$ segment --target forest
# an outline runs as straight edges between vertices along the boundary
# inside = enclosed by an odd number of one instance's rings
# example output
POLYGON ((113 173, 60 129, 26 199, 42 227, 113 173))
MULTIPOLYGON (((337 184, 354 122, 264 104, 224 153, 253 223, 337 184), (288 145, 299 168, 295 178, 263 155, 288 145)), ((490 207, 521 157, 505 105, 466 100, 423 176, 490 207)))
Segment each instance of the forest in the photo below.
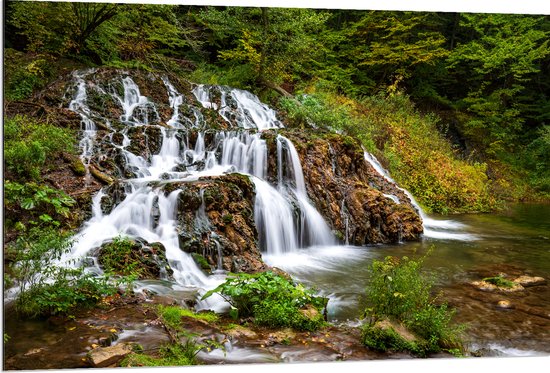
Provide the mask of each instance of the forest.
POLYGON ((549 92, 550 79, 549 16, 542 15, 477 14, 261 8, 202 7, 198 6, 88 4, 72 3, 32 3, 7 1, 5 55, 7 100, 24 100, 55 76, 64 59, 86 66, 106 66, 148 69, 169 68, 184 72, 194 81, 227 85, 252 91, 271 103, 288 111, 288 115, 364 135, 364 146, 383 158, 396 179, 413 193, 429 209, 436 212, 487 210, 497 207, 499 201, 545 198, 550 190, 549 167, 549 92), (431 131, 437 131, 436 140, 430 146, 437 156, 424 159, 420 151, 432 140, 431 131), (381 130, 376 122, 383 120, 392 124, 381 130), (417 172, 420 165, 430 170, 422 176, 417 172), (403 117, 414 123, 401 129, 403 117), (392 127, 406 131, 400 139, 392 127), (407 152, 397 146, 400 141, 405 141, 407 152))
MULTIPOLYGON (((550 201, 550 15, 333 9, 23 1, 7 0, 4 5, 4 174, 4 290, 15 289, 14 314, 23 319, 49 319, 62 315, 65 323, 76 323, 91 305, 98 320, 112 307, 122 319, 129 307, 140 307, 145 321, 160 320, 170 343, 151 355, 135 349, 126 352, 122 366, 196 365, 198 353, 227 347, 204 330, 204 324, 237 339, 269 340, 276 346, 287 346, 320 330, 315 343, 332 333, 342 338, 346 332, 329 330, 330 298, 294 282, 289 274, 265 258, 312 247, 396 245, 436 237, 429 214, 443 218, 476 213, 507 213, 510 204, 529 203, 544 206, 550 201), (194 299, 177 300, 199 306, 219 296, 229 303, 230 313, 198 312, 168 304, 164 293, 153 301, 159 303, 151 313, 137 293, 149 296, 146 281, 159 278, 180 285, 197 285, 204 292, 194 299), (94 265, 60 267, 58 262, 76 246, 96 255, 94 265), (120 212, 126 198, 151 208, 140 215, 143 227, 134 222, 138 210, 120 212), (248 331, 249 323, 267 328, 292 328, 297 334, 273 336, 264 330, 248 331), (247 148, 246 156, 225 155, 225 142, 247 148), (164 227, 167 215, 176 216, 172 238, 164 227), (266 120, 266 128, 245 124, 258 116, 266 120), (218 273, 228 274, 226 282, 211 283, 218 273), (228 164, 233 167, 219 174, 206 173, 228 164), (187 323, 201 337, 193 342, 187 323), (137 195, 145 184, 150 194, 137 195), (254 156, 250 168, 242 159, 254 156), (241 119, 240 104, 249 111, 241 119), (93 243, 82 232, 98 237, 93 243), (187 270, 187 255, 194 265, 187 270)), ((459 298, 434 296, 436 281, 420 275, 423 263, 430 262, 433 246, 406 247, 402 258, 388 257, 368 262, 367 304, 358 305, 369 320, 355 336, 369 351, 355 350, 348 355, 358 359, 385 358, 387 351, 425 357, 442 352, 452 356, 474 356, 460 337, 464 327, 451 322, 459 298), (389 329, 378 324, 385 317, 409 329, 418 339, 403 338, 393 323, 389 329)), ((519 287, 546 286, 546 281, 532 272, 549 270, 533 261, 533 268, 470 271, 502 293, 519 287), (527 285, 518 279, 532 273, 527 285)), ((31 363, 27 355, 13 352, 9 369, 80 368, 80 362, 31 363)), ((91 345, 108 346, 122 332, 115 327, 91 345)), ((547 319, 537 297, 537 308, 518 304, 520 311, 547 319)), ((473 242, 476 236, 462 233, 444 239, 473 242)), ((451 220, 443 220, 435 231, 463 226, 451 220)), ((10 330, 4 332, 4 344, 10 347, 10 330)), ((548 224, 542 215, 539 232, 548 224)))

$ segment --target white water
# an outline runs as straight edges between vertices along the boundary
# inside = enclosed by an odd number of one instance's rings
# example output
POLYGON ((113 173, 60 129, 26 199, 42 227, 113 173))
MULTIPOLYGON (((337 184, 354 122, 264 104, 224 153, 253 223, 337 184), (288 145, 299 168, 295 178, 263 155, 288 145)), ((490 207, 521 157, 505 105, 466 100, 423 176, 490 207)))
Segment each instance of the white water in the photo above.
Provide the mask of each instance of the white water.
MULTIPOLYGON (((207 276, 197 266, 191 256, 179 249, 177 211, 179 189, 166 195, 158 185, 174 182, 192 182, 203 176, 214 176, 237 172, 249 175, 256 188, 255 216, 260 238, 260 247, 267 255, 293 252, 304 246, 335 244, 327 224, 308 200, 303 174, 297 153, 292 143, 284 137, 277 138, 281 148, 278 161, 280 177, 276 188, 267 182, 267 147, 259 132, 220 131, 206 141, 204 133, 199 132, 193 145, 186 132, 182 130, 186 125, 192 127, 197 121, 183 116, 179 109, 185 99, 167 79, 163 78, 172 115, 167 124, 174 129, 159 126, 162 146, 158 152, 147 159, 130 151, 131 142, 126 128, 121 131, 124 139, 122 145, 115 145, 126 159, 125 168, 135 176, 123 181, 126 195, 108 214, 103 214, 100 202, 106 191, 100 190, 92 201, 92 216, 75 237, 76 241, 71 252, 64 260, 81 260, 95 256, 100 246, 118 236, 124 236, 162 243, 166 249, 166 256, 172 269, 175 282, 171 285, 139 281, 137 289, 163 293, 191 287, 199 289, 199 293, 216 286, 223 280, 223 276, 207 276), (150 213, 157 204, 160 216, 150 213)), ((249 92, 216 88, 221 92, 220 116, 235 121, 240 128, 259 130, 282 127, 274 112, 249 92)), ((127 128, 158 124, 158 114, 155 104, 140 93, 140 89, 130 77, 120 78, 124 93, 121 97, 112 88, 109 93, 119 104, 123 113, 119 119, 127 128)), ((98 84, 89 84, 79 75, 74 75, 78 90, 69 108, 79 113, 87 125, 85 154, 89 163, 93 153, 93 139, 96 131, 91 110, 87 104, 87 90, 100 88, 98 84)), ((201 105, 207 108, 218 109, 211 99, 213 87, 199 86, 193 91, 201 105)), ((197 214, 196 224, 203 232, 210 229, 203 203, 197 214)), ((215 238, 215 232, 208 235, 217 243, 217 274, 221 273, 222 250, 215 238)), ((220 300, 213 299, 208 303, 202 302, 199 307, 218 309, 225 307, 220 300)), ((101 274, 101 269, 97 264, 87 269, 101 274)))
POLYGON ((239 127, 247 129, 256 129, 260 131, 268 129, 278 128, 282 128, 283 124, 277 119, 275 111, 259 101, 258 97, 249 92, 233 88, 223 87, 215 87, 203 85, 199 85, 193 89, 194 95, 204 108, 216 110, 229 123, 236 122, 239 127), (219 94, 220 105, 214 102, 214 94, 219 94))
MULTIPOLYGON (((222 281, 224 276, 207 276, 197 266, 192 258, 179 247, 177 218, 178 190, 166 195, 158 185, 175 182, 193 182, 204 176, 216 176, 234 172, 249 175, 255 187, 254 217, 259 236, 258 241, 266 263, 284 268, 299 263, 306 270, 331 271, 331 263, 344 261, 355 257, 346 245, 336 249, 336 240, 327 224, 308 198, 302 167, 297 151, 290 140, 281 135, 277 135, 277 179, 274 186, 267 181, 267 145, 261 137, 261 130, 282 127, 273 110, 260 102, 257 97, 247 92, 224 87, 198 86, 192 91, 203 108, 215 110, 229 123, 248 131, 220 131, 213 135, 198 132, 193 144, 185 128, 197 127, 201 119, 200 110, 186 103, 191 108, 192 118, 185 117, 180 111, 185 99, 167 79, 163 79, 172 113, 167 127, 160 126, 161 149, 147 159, 130 151, 131 140, 127 135, 127 127, 122 131, 124 142, 118 147, 126 159, 126 170, 134 174, 134 178, 125 180, 126 197, 108 214, 102 214, 101 200, 105 192, 101 190, 93 199, 92 216, 77 235, 70 258, 93 257, 101 244, 121 235, 144 239, 149 242, 160 242, 165 246, 167 259, 174 272, 172 289, 193 287, 203 290, 210 289, 222 281), (154 204, 158 204, 159 217, 158 224, 151 213, 154 204), (330 248, 330 256, 321 248, 330 248)), ((124 93, 121 97, 111 88, 111 96, 119 103, 123 113, 119 119, 128 127, 156 125, 159 119, 155 104, 140 93, 140 89, 129 76, 120 77, 124 93)), ((89 162, 93 155, 95 128, 92 118, 100 117, 87 106, 87 89, 100 89, 98 84, 88 84, 81 75, 76 74, 77 92, 69 107, 80 114, 85 127, 83 157, 89 162)), ((450 220, 434 220, 425 215, 409 192, 405 191, 423 218, 425 237, 447 239, 472 239, 471 235, 458 231, 466 227, 450 220)), ((395 183, 375 158, 365 152, 365 159, 388 181, 395 183)), ((197 211, 196 226, 207 233, 210 229, 203 203, 203 210, 197 211)), ((142 282, 139 288, 158 291, 167 286, 142 282)), ((221 270, 222 250, 210 231, 209 236, 217 244, 218 274, 221 270)), ((224 307, 214 300, 202 307, 224 307)), ((386 195, 396 203, 400 202, 396 196, 386 195)), ((102 272, 97 266, 91 270, 102 272)))
MULTIPOLYGON (((424 229, 423 236, 427 238, 449 240, 471 241, 479 239, 476 235, 464 232, 469 228, 461 223, 450 220, 440 220, 429 217, 423 210, 411 194, 406 190, 398 187, 394 180, 390 176, 387 170, 383 168, 375 156, 367 152, 364 152, 364 158, 378 173, 405 193, 410 200, 412 205, 416 208, 422 220, 424 229)), ((385 195, 385 196, 394 200, 395 196, 389 195, 385 195)), ((398 203, 399 199, 395 202, 398 203)))

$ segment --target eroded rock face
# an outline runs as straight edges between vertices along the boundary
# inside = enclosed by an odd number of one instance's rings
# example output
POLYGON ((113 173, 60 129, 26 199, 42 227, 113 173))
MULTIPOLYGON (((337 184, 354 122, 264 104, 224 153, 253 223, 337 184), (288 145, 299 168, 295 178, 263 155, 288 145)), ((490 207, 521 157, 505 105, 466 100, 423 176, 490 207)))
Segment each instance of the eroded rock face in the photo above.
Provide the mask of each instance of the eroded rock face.
MULTIPOLYGON (((284 135, 293 142, 300 157, 309 198, 331 227, 336 235, 344 242, 355 245, 398 242, 402 240, 417 240, 423 231, 421 219, 405 193, 376 172, 364 158, 364 153, 356 139, 336 134, 313 134, 300 131, 285 131, 284 135), (397 197, 400 203, 396 203, 389 195, 397 197)), ((276 152, 276 134, 272 133, 268 142, 271 155, 276 152)), ((277 165, 271 160, 269 170, 277 170, 277 165)), ((272 173, 272 180, 277 176, 272 173)))
POLYGON ((267 268, 261 259, 261 254, 257 245, 257 232, 254 220, 254 187, 248 176, 237 174, 230 174, 216 177, 205 177, 194 183, 171 183, 166 186, 168 192, 177 189, 181 190, 178 199, 177 216, 180 248, 187 253, 195 253, 205 257, 213 269, 219 269, 219 250, 221 254, 221 269, 234 272, 254 272, 263 270, 267 268))

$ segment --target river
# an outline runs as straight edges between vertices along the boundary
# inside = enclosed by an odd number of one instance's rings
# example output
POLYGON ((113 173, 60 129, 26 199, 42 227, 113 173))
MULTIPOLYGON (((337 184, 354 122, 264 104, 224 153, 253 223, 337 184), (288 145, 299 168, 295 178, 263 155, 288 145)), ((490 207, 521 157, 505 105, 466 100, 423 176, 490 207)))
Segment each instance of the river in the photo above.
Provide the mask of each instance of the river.
POLYGON ((485 349, 493 356, 534 356, 550 354, 550 290, 548 286, 538 286, 527 288, 523 292, 505 294, 497 292, 480 291, 468 283, 502 273, 512 277, 524 274, 550 279, 550 204, 513 204, 500 213, 455 215, 451 217, 430 217, 451 229, 442 229, 418 242, 410 242, 394 245, 378 245, 367 247, 342 246, 309 248, 292 255, 265 257, 268 263, 286 270, 298 280, 329 297, 329 316, 333 322, 355 321, 361 315, 364 289, 369 279, 368 266, 375 258, 380 260, 389 255, 396 256, 422 257, 430 251, 424 263, 424 269, 436 277, 435 289, 441 291, 443 298, 456 310, 455 321, 466 325, 466 341, 470 350, 485 349), (518 307, 507 309, 497 307, 498 300, 507 300, 518 307))

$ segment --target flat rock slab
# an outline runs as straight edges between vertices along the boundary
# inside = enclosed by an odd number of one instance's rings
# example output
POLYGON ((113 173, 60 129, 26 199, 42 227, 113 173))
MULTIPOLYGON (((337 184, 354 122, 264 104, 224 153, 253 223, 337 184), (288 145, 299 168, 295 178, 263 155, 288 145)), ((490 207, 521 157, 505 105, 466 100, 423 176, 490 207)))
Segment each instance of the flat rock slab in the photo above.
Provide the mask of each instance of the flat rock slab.
POLYGON ((103 347, 99 347, 92 350, 87 354, 87 358, 92 367, 100 368, 112 366, 121 361, 124 357, 132 352, 132 344, 128 343, 121 343, 113 346, 103 347))

